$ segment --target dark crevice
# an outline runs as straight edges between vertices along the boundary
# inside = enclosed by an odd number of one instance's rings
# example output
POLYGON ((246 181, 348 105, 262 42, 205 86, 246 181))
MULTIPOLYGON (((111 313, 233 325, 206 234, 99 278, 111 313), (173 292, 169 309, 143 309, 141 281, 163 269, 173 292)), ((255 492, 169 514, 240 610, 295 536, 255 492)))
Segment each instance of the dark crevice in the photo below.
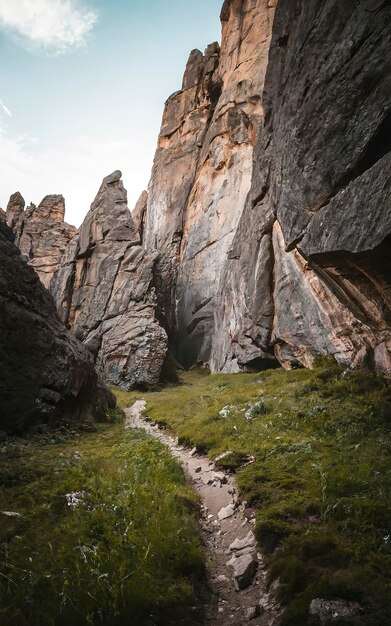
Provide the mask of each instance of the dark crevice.
POLYGON ((203 308, 208 304, 210 303, 213 298, 213 296, 211 296, 204 300, 194 308, 193 312, 192 310, 192 315, 196 314, 199 311, 203 308))
POLYGON ((116 284, 117 279, 121 269, 123 260, 124 259, 124 255, 122 255, 118 260, 118 264, 116 269, 114 278, 111 287, 110 292, 106 301, 103 314, 101 319, 105 319, 107 310, 111 303, 111 301, 114 291, 116 284))
POLYGON ((270 357, 257 357, 251 360, 244 363, 239 363, 240 366, 248 372, 254 373, 270 369, 276 369, 282 366, 278 363, 273 355, 270 355, 270 357))
POLYGON ((164 260, 160 257, 158 257, 153 265, 151 286, 155 289, 157 299, 157 303, 155 309, 155 315, 156 319, 160 325, 167 333, 169 340, 171 340, 171 335, 173 327, 174 312, 173 314, 175 288, 176 275, 174 279, 168 270, 169 281, 165 278, 166 274, 164 270, 164 260))
POLYGON ((305 236, 305 230, 304 232, 290 243, 286 248, 286 252, 290 252, 296 248, 305 236))
MULTIPOLYGON (((63 312, 60 308, 60 314, 62 318, 64 323, 70 331, 71 327, 71 323, 68 321, 70 320, 73 301, 72 295, 74 292, 74 287, 76 279, 76 263, 71 264, 72 269, 68 276, 68 278, 65 287, 66 301, 64 297, 61 304, 63 305, 65 301, 66 305, 63 310, 63 312)), ((56 275, 52 279, 54 285, 54 279, 56 275)))
POLYGON ((266 195, 268 190, 268 186, 264 186, 261 191, 251 202, 251 208, 253 209, 261 202, 262 202, 266 195))
POLYGON ((187 325, 186 330, 189 335, 192 334, 197 327, 200 323, 211 318, 211 315, 206 315, 195 318, 187 325))
POLYGON ((277 44, 279 48, 286 48, 289 40, 289 34, 285 35, 286 36, 281 37, 277 40, 277 44))
POLYGON ((378 161, 391 151, 391 108, 386 114, 384 118, 369 142, 363 154, 357 163, 355 167, 349 174, 349 182, 359 177, 374 166, 378 161))
POLYGON ((328 205, 333 199, 337 195, 374 166, 386 155, 391 151, 391 109, 389 109, 376 131, 368 143, 364 151, 354 167, 345 174, 340 180, 337 186, 331 195, 318 207, 318 211, 328 205))

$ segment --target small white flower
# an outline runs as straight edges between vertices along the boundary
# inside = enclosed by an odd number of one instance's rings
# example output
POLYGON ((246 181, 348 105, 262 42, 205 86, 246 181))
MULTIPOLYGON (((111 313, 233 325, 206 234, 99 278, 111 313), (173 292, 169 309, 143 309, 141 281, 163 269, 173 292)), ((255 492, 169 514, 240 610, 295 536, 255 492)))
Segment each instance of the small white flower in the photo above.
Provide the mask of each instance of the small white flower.
POLYGON ((83 491, 79 491, 75 492, 71 492, 67 494, 66 495, 67 503, 69 507, 74 508, 75 508, 83 502, 84 493, 86 493, 83 491))

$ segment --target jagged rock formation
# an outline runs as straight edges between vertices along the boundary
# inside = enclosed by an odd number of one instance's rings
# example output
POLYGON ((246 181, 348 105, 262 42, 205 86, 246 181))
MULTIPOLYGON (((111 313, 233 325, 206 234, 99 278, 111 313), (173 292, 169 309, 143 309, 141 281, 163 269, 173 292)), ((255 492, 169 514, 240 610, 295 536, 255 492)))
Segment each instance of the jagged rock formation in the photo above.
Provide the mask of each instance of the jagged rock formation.
POLYGON ((214 329, 215 298, 221 274, 251 183, 253 149, 263 114, 261 99, 275 3, 267 0, 234 0, 225 2, 221 14, 223 26, 221 51, 217 43, 210 45, 203 56, 197 49, 191 53, 183 80, 182 90, 172 95, 167 101, 149 188, 146 224, 146 246, 158 251, 158 295, 162 321, 169 332, 175 331, 173 337, 178 356, 185 365, 209 359, 214 329))
POLYGON ((274 27, 264 93, 265 121, 255 152, 252 186, 230 254, 221 285, 211 369, 234 371, 241 366, 262 362, 274 354, 282 365, 311 365, 317 352, 333 354, 343 364, 368 364, 382 371, 390 372, 390 246, 391 206, 390 189, 391 71, 387 54, 391 42, 389 2, 340 3, 335 0, 291 3, 287 0, 279 0, 274 27))
POLYGON ((16 235, 15 242, 23 255, 27 258, 29 263, 36 271, 44 285, 48 288, 52 277, 59 266, 66 247, 76 232, 76 228, 64 222, 65 212, 65 202, 62 195, 47 195, 37 207, 32 204, 24 211, 25 201, 18 191, 11 196, 7 209, 7 223, 14 231, 16 235))
POLYGON ((55 297, 62 319, 90 349, 107 379, 126 388, 136 385, 157 384, 167 349, 167 336, 155 318, 156 299, 153 284, 155 257, 145 252, 127 205, 127 194, 121 180, 121 172, 117 171, 104 179, 99 191, 81 227, 66 249, 61 265, 52 282, 51 289, 55 297))
MULTIPOLYGON (((150 182, 130 217, 119 171, 105 179, 84 224, 66 248, 59 269, 51 283, 63 319, 91 349, 107 378, 126 387, 157 382, 167 347, 167 333, 176 358, 186 367, 208 360, 212 371, 234 371, 275 366, 311 366, 317 354, 332 354, 343 365, 363 365, 391 373, 391 263, 390 258, 391 224, 390 146, 391 127, 390 8, 389 0, 362 0, 358 2, 266 0, 225 0, 222 11, 222 43, 191 51, 181 89, 167 100, 150 182)), ((15 193, 6 216, 17 231, 21 248, 46 282, 57 265, 69 234, 49 239, 53 230, 45 231, 45 220, 63 219, 60 197, 49 196, 37 209, 24 210, 23 198, 15 193)))
POLYGON ((1 207, 0 210, 0 221, 6 222, 6 213, 1 207))
POLYGON ((16 192, 10 196, 6 211, 6 220, 8 225, 11 229, 15 229, 15 228, 18 223, 24 212, 25 206, 25 201, 20 192, 16 192))
POLYGON ((108 407, 115 407, 115 399, 97 375, 91 354, 68 332, 58 316, 53 299, 41 283, 35 272, 22 260, 19 250, 13 243, 14 235, 4 221, 0 222, 0 429, 11 432, 20 431, 33 424, 61 420, 84 420, 104 417, 108 407))
POLYGON ((148 198, 148 192, 144 190, 141 194, 132 212, 132 217, 136 231, 139 235, 141 241, 143 240, 144 234, 145 223, 147 206, 148 198))

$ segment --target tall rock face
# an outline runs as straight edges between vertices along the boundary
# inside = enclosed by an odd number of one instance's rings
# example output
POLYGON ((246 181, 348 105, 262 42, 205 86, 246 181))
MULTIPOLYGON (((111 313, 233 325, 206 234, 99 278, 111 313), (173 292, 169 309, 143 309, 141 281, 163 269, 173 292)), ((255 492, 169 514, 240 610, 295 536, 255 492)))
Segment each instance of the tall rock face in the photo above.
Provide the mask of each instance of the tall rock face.
POLYGON ((209 359, 212 344, 217 291, 226 258, 236 231, 251 183, 253 150, 263 116, 262 95, 275 3, 267 0, 232 0, 224 3, 221 15, 223 27, 221 50, 216 43, 208 47, 204 55, 196 50, 191 53, 184 76, 182 90, 176 93, 167 101, 149 189, 145 233, 147 248, 158 252, 157 285, 161 320, 173 338, 178 358, 186 366, 209 359))
POLYGON ((391 67, 389 62, 391 9, 389 1, 373 0, 341 3, 337 0, 316 0, 312 2, 279 0, 276 13, 264 92, 265 121, 256 145, 251 189, 229 255, 220 286, 211 364, 213 371, 235 371, 241 367, 266 364, 273 357, 287 367, 297 364, 311 365, 316 353, 331 353, 343 364, 367 364, 385 372, 391 372, 390 294, 391 284, 390 245, 391 215, 391 67))
POLYGON ((66 420, 72 421, 103 417, 109 407, 115 406, 115 400, 111 393, 98 377, 94 367, 92 355, 68 332, 58 316, 53 299, 41 283, 35 272, 23 261, 18 248, 13 244, 14 235, 4 221, 0 219, 0 429, 10 432, 18 432, 34 424, 66 420))
POLYGON ((14 231, 16 235, 15 242, 23 255, 27 258, 29 263, 36 271, 45 287, 49 287, 51 279, 58 268, 63 254, 69 242, 76 233, 76 228, 64 222, 65 210, 65 202, 62 195, 47 195, 38 206, 32 205, 24 210, 25 203, 20 193, 18 192, 11 196, 7 209, 7 223, 14 231))
POLYGON ((391 65, 389 61, 391 9, 389 0, 310 0, 225 0, 221 13, 222 43, 191 51, 180 90, 167 99, 148 192, 143 192, 131 216, 119 171, 106 178, 78 234, 64 223, 62 196, 47 196, 41 205, 24 210, 23 197, 14 193, 7 210, 7 222, 14 228, 21 250, 54 294, 63 320, 90 349, 107 378, 124 387, 157 383, 167 349, 167 334, 175 356, 186 368, 198 362, 209 362, 212 371, 233 372, 275 366, 311 366, 317 354, 333 354, 342 365, 366 365, 391 374, 391 65))
POLYGON ((66 249, 60 267, 52 281, 51 289, 63 320, 89 348, 107 379, 125 388, 158 383, 167 350, 167 336, 155 317, 156 299, 153 282, 154 276, 155 256, 147 254, 141 244, 141 240, 127 205, 127 194, 121 180, 121 172, 117 171, 104 179, 99 191, 82 225, 66 249))

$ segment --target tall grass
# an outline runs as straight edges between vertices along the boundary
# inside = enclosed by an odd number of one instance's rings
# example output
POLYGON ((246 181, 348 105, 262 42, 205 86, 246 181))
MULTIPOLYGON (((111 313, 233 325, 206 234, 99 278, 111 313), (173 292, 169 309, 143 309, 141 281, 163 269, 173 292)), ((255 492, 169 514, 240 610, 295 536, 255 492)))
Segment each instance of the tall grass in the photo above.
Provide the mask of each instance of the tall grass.
POLYGON ((2 446, 0 454, 0 625, 5 626, 54 626, 98 624, 110 626, 194 623, 194 607, 197 603, 197 588, 204 575, 204 562, 195 514, 198 504, 196 497, 186 484, 182 470, 161 444, 139 432, 125 431, 122 424, 102 427, 97 433, 75 435, 56 444, 56 437, 47 436, 45 446, 41 438, 9 440, 2 446))

